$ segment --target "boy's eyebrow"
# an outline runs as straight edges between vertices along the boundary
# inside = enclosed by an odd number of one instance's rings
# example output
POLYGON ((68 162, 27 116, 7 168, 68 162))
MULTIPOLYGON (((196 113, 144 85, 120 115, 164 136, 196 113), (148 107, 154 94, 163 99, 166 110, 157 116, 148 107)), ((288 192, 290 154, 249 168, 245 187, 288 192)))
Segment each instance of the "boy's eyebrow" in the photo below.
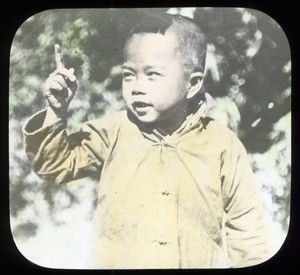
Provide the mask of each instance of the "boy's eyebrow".
POLYGON ((147 70, 152 69, 165 69, 165 66, 159 65, 147 65, 149 66, 145 66, 146 71, 147 70))
POLYGON ((128 64, 124 63, 126 64, 121 65, 121 69, 129 69, 133 70, 133 67, 128 64))
MULTIPOLYGON (((154 69, 165 69, 165 66, 157 65, 148 65, 144 67, 145 70, 154 69)), ((125 69, 134 70, 134 67, 129 65, 130 64, 126 64, 126 63, 122 65, 121 64, 121 69, 125 69)))

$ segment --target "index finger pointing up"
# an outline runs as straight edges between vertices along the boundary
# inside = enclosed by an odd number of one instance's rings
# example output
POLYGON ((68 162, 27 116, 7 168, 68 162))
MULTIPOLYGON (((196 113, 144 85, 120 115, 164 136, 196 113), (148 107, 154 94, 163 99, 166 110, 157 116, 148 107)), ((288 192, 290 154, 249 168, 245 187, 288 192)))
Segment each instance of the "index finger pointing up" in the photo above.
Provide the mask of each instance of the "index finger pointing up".
POLYGON ((60 45, 59 44, 55 44, 54 47, 55 60, 56 66, 57 69, 62 68, 64 68, 64 63, 63 56, 60 45))

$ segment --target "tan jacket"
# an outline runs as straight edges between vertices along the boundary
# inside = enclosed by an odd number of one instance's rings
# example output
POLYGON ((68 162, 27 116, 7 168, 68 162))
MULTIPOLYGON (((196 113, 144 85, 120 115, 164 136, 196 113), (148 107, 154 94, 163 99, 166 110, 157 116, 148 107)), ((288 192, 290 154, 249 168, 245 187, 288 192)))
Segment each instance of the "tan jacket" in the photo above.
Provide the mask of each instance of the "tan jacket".
POLYGON ((136 123, 123 111, 107 117, 85 123, 79 131, 68 134, 65 129, 66 123, 61 120, 49 127, 41 127, 45 114, 44 110, 32 117, 24 129, 26 150, 36 172, 43 178, 60 183, 97 173, 101 175, 98 191, 98 199, 92 237, 93 250, 86 268, 192 268, 235 267, 255 265, 268 259, 266 233, 263 215, 263 208, 256 183, 244 147, 231 131, 205 116, 204 104, 198 112, 187 119, 180 129, 170 136, 163 136, 155 130, 144 129, 136 123))

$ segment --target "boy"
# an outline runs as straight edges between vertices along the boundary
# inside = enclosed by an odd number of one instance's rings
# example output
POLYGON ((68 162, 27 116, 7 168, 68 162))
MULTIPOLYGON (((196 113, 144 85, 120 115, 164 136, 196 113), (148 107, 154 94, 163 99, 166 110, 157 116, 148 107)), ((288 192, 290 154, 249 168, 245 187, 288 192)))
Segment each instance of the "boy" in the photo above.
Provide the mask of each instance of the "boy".
POLYGON ((206 96, 202 91, 206 44, 204 34, 192 21, 182 17, 166 15, 153 21, 151 27, 140 25, 132 31, 125 45, 124 54, 122 91, 127 109, 114 115, 85 123, 77 134, 67 135, 65 114, 77 88, 74 70, 65 68, 60 47, 55 45, 56 70, 50 75, 45 84, 45 92, 50 107, 33 116, 24 128, 25 148, 36 172, 43 178, 60 183, 96 173, 101 175, 91 243, 93 248, 86 268, 190 268, 237 267, 253 265, 267 260, 267 240, 262 207, 255 181, 244 148, 232 132, 206 116, 207 104, 206 96))

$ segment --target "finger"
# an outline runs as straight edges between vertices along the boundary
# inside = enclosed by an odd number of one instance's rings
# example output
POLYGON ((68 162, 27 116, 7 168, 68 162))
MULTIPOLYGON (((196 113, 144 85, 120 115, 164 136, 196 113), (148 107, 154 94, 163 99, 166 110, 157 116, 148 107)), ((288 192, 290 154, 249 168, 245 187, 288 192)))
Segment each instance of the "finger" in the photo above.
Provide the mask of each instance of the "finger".
POLYGON ((63 56, 61 48, 59 44, 55 44, 54 47, 55 60, 56 66, 57 69, 62 68, 64 68, 64 63, 63 56))
POLYGON ((55 91, 59 92, 63 90, 64 89, 63 86, 62 86, 57 82, 50 82, 52 83, 48 83, 45 87, 45 92, 48 93, 53 93, 53 91, 55 91))
POLYGON ((74 74, 74 70, 73 68, 67 69, 63 67, 61 67, 56 70, 56 74, 59 74, 66 78, 68 80, 72 82, 76 81, 76 76, 74 74))
POLYGON ((67 86, 67 81, 69 80, 65 79, 67 78, 61 75, 57 75, 51 79, 53 80, 51 81, 55 81, 60 84, 63 88, 67 88, 68 84, 67 86))
POLYGON ((56 75, 52 77, 51 76, 51 80, 50 78, 51 82, 50 84, 54 82, 56 82, 62 86, 64 88, 68 87, 67 86, 67 82, 66 84, 67 79, 61 75, 57 74, 59 75, 56 75))

